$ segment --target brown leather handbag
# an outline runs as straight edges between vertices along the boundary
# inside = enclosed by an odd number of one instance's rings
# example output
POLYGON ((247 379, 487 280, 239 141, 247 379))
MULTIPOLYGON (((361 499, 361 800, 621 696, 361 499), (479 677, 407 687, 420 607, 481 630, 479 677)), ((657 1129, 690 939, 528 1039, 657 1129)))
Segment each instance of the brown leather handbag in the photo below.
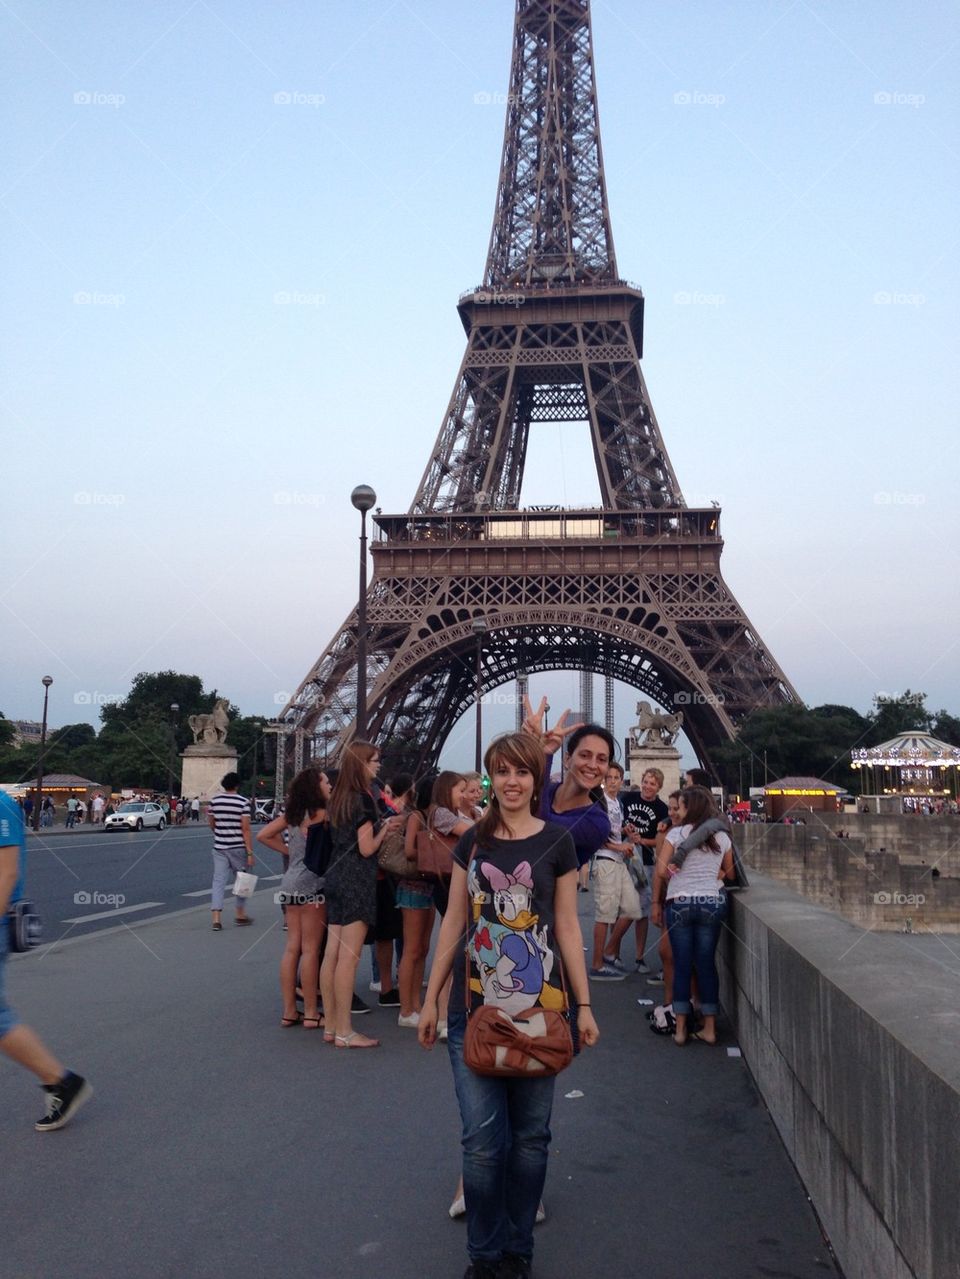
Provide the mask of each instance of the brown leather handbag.
MULTIPOLYGON (((533 1007, 512 1015, 493 1005, 481 1005, 471 1011, 469 936, 465 956, 465 1004, 467 1016, 463 1053, 466 1066, 479 1075, 497 1077, 544 1077, 556 1075, 570 1064, 574 1054, 568 1015, 568 1001, 561 960, 560 971, 563 995, 563 1011, 533 1007)), ((468 887, 468 920, 469 916, 469 891, 468 887)))
POLYGON ((380 869, 399 878, 416 879, 419 873, 416 858, 408 859, 405 851, 406 823, 397 830, 392 830, 384 837, 377 854, 377 859, 380 869))
POLYGON ((417 867, 420 873, 434 879, 448 878, 452 876, 453 864, 452 851, 457 841, 456 836, 446 836, 428 827, 416 835, 417 867))

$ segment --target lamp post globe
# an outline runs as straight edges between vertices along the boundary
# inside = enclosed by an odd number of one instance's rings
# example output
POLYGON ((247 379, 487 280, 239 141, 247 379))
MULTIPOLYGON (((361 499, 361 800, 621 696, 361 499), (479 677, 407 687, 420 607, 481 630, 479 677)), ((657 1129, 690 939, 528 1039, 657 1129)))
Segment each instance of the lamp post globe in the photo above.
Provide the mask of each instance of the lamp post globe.
POLYGON ((368 485, 357 485, 351 493, 351 503, 361 514, 359 591, 358 596, 356 713, 354 737, 361 739, 366 736, 367 716, 367 626, 366 605, 367 583, 367 550, 366 513, 376 505, 376 492, 368 485))

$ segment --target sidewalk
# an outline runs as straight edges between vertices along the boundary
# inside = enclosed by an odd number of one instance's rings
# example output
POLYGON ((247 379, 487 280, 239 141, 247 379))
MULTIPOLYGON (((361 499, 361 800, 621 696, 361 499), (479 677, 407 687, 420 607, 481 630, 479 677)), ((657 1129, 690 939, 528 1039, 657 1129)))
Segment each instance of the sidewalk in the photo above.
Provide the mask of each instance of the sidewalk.
MULTIPOLYGON (((390 1012, 375 1010, 356 1024, 384 1041, 373 1052, 336 1052, 316 1032, 280 1029, 277 969, 283 938, 271 890, 252 899, 255 928, 212 933, 206 906, 118 928, 9 961, 8 984, 12 1003, 70 1065, 90 1078, 97 1094, 63 1133, 37 1134, 31 1124, 44 1112, 41 1094, 27 1073, 0 1058, 0 1229, 5 1273, 22 1279, 216 1276, 256 1279, 274 1273, 298 1279, 459 1279, 466 1265, 465 1226, 446 1216, 458 1175, 458 1121, 446 1049, 425 1053, 390 1012)), ((804 1193, 741 1059, 695 1042, 682 1049, 650 1033, 637 1001, 659 991, 633 975, 623 982, 591 986, 602 1038, 558 1079, 545 1222, 537 1228, 536 1279, 586 1279, 600 1273, 659 1279, 732 1279, 788 1273, 793 1279, 820 1279, 836 1273, 804 1193)), ((586 932, 592 897, 580 904, 586 932)), ((366 998, 367 959, 358 988, 366 998)))

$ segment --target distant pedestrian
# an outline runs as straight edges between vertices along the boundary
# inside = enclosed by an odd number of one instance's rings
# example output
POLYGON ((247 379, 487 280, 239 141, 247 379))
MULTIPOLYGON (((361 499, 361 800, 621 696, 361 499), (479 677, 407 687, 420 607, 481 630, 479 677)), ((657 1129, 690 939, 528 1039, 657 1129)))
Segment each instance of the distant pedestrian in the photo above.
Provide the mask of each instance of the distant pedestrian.
POLYGON ((345 748, 329 807, 333 849, 324 887, 327 903, 327 946, 321 969, 321 985, 327 1033, 333 1032, 336 1048, 376 1048, 380 1041, 351 1030, 351 1009, 357 968, 368 929, 376 924, 377 853, 384 838, 394 828, 404 824, 404 817, 392 816, 381 823, 372 789, 379 765, 379 750, 369 742, 355 740, 345 748))
POLYGON ((190 805, 191 817, 194 822, 199 822, 200 814, 200 806, 201 808, 199 797, 196 796, 192 798, 190 805))
MULTIPOLYGON (((318 983, 320 951, 326 920, 326 910, 322 880, 303 865, 308 833, 312 825, 328 821, 327 806, 331 791, 327 775, 315 767, 308 767, 294 777, 286 801, 285 812, 257 833, 257 841, 282 855, 287 862, 280 884, 279 894, 287 925, 287 940, 280 966, 280 983, 283 1006, 281 1026, 288 1028, 301 1023, 296 1007, 297 976, 299 971, 304 1003, 303 1027, 316 1030, 324 1024, 318 1010, 318 983), (288 834, 288 843, 284 845, 283 832, 288 834)), ((325 1037, 332 1042, 333 1034, 331 1030, 325 1037)))
POLYGON ((40 824, 42 828, 47 828, 53 825, 54 811, 54 806, 50 796, 44 796, 41 805, 41 815, 40 824))
POLYGON ((98 793, 93 798, 92 804, 93 824, 98 825, 103 824, 104 816, 105 801, 102 794, 98 793))
POLYGON ((46 1094, 46 1114, 34 1124, 37 1131, 50 1131, 64 1127, 93 1093, 93 1089, 84 1078, 67 1069, 52 1055, 33 1030, 21 1023, 6 1002, 4 992, 4 974, 9 943, 6 915, 8 908, 23 899, 26 858, 25 826, 20 808, 4 793, 0 793, 0 1051, 38 1077, 46 1094))
MULTIPOLYGON (((208 806, 208 823, 214 833, 213 861, 214 867, 211 898, 212 926, 214 931, 222 931, 221 917, 227 879, 230 871, 251 870, 254 862, 249 814, 249 801, 238 793, 239 775, 232 771, 221 779, 222 792, 211 799, 208 806)), ((236 925, 245 927, 254 921, 246 914, 244 897, 236 897, 236 925)))

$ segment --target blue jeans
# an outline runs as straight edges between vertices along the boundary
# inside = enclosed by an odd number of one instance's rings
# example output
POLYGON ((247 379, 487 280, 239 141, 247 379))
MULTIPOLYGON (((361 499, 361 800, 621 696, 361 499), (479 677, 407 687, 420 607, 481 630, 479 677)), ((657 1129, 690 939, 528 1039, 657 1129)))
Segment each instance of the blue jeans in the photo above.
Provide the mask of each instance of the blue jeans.
POLYGON ((505 1251, 530 1259, 533 1253, 533 1227, 546 1176, 555 1079, 492 1078, 475 1074, 464 1063, 462 1051, 467 1017, 461 1012, 448 1018, 448 1048, 462 1123, 463 1175, 467 1220, 467 1242, 470 1261, 496 1262, 505 1251))
POLYGON ((727 913, 726 897, 691 896, 669 899, 666 904, 666 923, 674 961, 673 1010, 675 1014, 689 1014, 691 1010, 690 994, 692 971, 696 970, 699 988, 701 1012, 705 1015, 716 1015, 718 1011, 719 983, 715 960, 715 953, 722 925, 727 913))

